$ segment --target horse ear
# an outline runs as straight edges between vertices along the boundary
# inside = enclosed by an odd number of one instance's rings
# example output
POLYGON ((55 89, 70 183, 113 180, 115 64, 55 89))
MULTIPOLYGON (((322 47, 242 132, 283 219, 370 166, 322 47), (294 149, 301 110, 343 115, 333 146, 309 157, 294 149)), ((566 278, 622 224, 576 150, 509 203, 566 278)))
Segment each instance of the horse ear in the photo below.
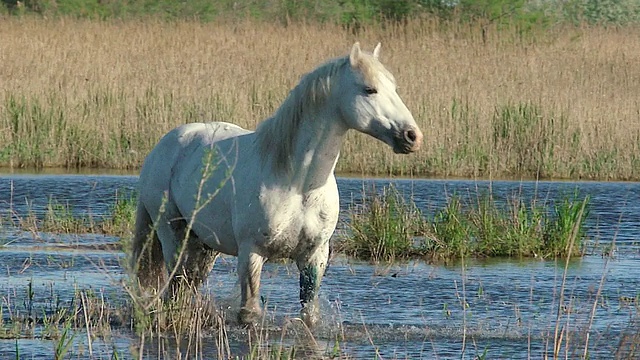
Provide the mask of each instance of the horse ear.
POLYGON ((380 41, 376 46, 373 51, 373 56, 377 61, 379 58, 381 45, 380 41))
POLYGON ((350 61, 351 66, 353 67, 358 66, 361 55, 361 51, 359 42, 355 42, 351 50, 349 59, 350 61))

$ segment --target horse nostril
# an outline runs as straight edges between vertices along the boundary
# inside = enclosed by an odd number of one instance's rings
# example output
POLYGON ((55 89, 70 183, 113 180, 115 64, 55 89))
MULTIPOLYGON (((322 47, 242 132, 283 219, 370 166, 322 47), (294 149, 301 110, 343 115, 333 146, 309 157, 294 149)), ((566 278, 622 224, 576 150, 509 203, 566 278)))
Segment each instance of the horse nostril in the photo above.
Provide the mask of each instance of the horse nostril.
POLYGON ((413 143, 416 141, 417 135, 415 131, 413 130, 408 130, 406 131, 405 132, 405 138, 408 142, 413 143))

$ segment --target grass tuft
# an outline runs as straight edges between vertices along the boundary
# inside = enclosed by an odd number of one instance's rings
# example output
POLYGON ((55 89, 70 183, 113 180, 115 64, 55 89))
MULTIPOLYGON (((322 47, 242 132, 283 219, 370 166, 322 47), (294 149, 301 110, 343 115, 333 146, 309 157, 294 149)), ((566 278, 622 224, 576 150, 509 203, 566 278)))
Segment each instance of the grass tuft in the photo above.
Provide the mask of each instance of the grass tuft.
POLYGON ((503 202, 496 201, 491 194, 480 194, 473 200, 465 200, 455 195, 450 197, 446 206, 431 217, 423 216, 413 201, 405 199, 392 185, 384 188, 382 192, 371 191, 365 196, 362 204, 352 208, 349 214, 348 234, 342 238, 341 245, 345 252, 358 258, 374 261, 393 261, 397 259, 423 257, 436 261, 447 261, 471 257, 530 257, 546 259, 581 255, 582 241, 586 236, 584 221, 588 214, 589 197, 579 198, 576 193, 548 207, 534 199, 527 202, 515 195, 503 202))
POLYGON ((421 232, 424 224, 422 216, 420 212, 412 201, 407 201, 397 189, 392 185, 382 189, 380 194, 374 189, 364 194, 362 203, 351 207, 349 227, 352 234, 348 241, 344 242, 344 252, 355 257, 375 261, 392 261, 419 254, 418 250, 415 246, 415 236, 421 232))

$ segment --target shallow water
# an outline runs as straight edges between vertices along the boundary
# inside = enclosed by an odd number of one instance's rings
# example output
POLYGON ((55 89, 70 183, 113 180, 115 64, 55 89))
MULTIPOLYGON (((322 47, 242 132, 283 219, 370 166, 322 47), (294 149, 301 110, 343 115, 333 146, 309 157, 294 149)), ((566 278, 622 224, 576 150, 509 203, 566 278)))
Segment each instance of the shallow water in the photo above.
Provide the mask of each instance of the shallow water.
MULTIPOLYGON (((329 353, 338 337, 342 352, 357 358, 437 358, 473 358, 486 352, 488 358, 539 358, 552 351, 564 262, 503 260, 479 261, 443 266, 412 262, 390 266, 377 266, 336 257, 328 269, 321 288, 323 324, 314 331, 319 355, 329 353)), ((582 349, 585 331, 590 328, 589 350, 591 358, 611 358, 625 335, 638 333, 637 312, 640 278, 640 183, 600 183, 420 180, 396 180, 397 188, 415 201, 424 212, 429 213, 441 208, 450 194, 473 197, 490 190, 497 201, 516 194, 526 199, 534 197, 544 204, 550 204, 574 192, 591 197, 588 230, 593 243, 611 244, 615 237, 616 251, 613 258, 603 257, 597 247, 583 258, 569 262, 565 294, 567 309, 560 317, 560 325, 570 329, 571 352, 582 349), (590 327, 590 312, 597 298, 597 307, 590 327), (603 273, 606 277, 600 295, 596 297, 603 273)), ((120 264, 122 253, 90 249, 91 244, 116 243, 116 238, 97 235, 60 235, 24 232, 5 224, 0 230, 0 240, 9 244, 0 250, 3 278, 0 290, 4 307, 27 311, 34 303, 42 308, 72 299, 74 290, 91 288, 113 304, 126 298, 119 283, 123 276, 120 264), (32 304, 25 301, 25 290, 30 282, 35 295, 32 304)), ((51 198, 70 205, 76 213, 98 216, 106 213, 116 197, 116 191, 125 196, 136 188, 137 176, 60 175, 37 175, 19 174, 0 176, 0 211, 18 218, 28 213, 42 214, 51 198)), ((280 339, 283 327, 298 313, 298 273, 294 265, 270 263, 264 267, 261 293, 267 307, 272 338, 280 339)), ((237 301, 235 257, 222 257, 216 264, 205 286, 217 302, 232 309, 237 301)), ((342 210, 361 200, 362 189, 374 186, 380 190, 389 180, 368 180, 340 178, 339 183, 342 210)), ((114 348, 121 354, 128 354, 130 344, 136 340, 125 324, 109 342, 97 343, 93 352, 94 358, 109 358, 114 348)), ((54 343, 48 340, 18 339, 20 358, 52 358, 54 343)), ((229 326, 231 346, 237 352, 249 351, 243 341, 244 330, 234 325, 229 326)), ((89 357, 85 335, 75 337, 74 355, 81 358, 89 357)), ((0 353, 15 359, 16 340, 0 340, 0 353)), ((296 338, 286 333, 284 343, 296 343, 296 338)), ((578 353, 569 353, 569 358, 579 357, 578 353)))

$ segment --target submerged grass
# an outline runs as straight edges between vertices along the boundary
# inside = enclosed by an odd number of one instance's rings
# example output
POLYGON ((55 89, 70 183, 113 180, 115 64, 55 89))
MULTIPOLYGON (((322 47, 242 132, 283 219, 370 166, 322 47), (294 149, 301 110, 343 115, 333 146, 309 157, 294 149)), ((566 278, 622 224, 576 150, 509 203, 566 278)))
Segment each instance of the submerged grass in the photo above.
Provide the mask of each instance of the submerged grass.
MULTIPOLYGON (((237 354, 242 353, 244 359, 294 359, 298 353, 305 353, 304 344, 288 345, 279 340, 301 331, 300 323, 291 320, 275 331, 266 326, 267 319, 257 327, 244 329, 242 333, 246 340, 233 339, 242 343, 241 348, 232 349, 227 330, 237 324, 226 318, 227 309, 215 303, 210 294, 202 293, 196 288, 184 288, 174 297, 161 296, 152 291, 142 291, 132 280, 112 278, 112 274, 99 262, 94 270, 111 279, 112 286, 106 288, 89 286, 81 287, 75 283, 70 291, 61 291, 55 281, 45 283, 29 278, 24 287, 4 287, 0 304, 0 340, 16 339, 16 357, 21 352, 18 339, 36 339, 51 344, 51 356, 56 359, 65 359, 77 357, 100 358, 148 358, 169 359, 184 358, 205 359, 209 358, 226 359, 239 358, 237 354), (130 346, 124 347, 116 342, 124 333, 130 346)), ((9 275, 20 274, 26 269, 16 272, 8 268, 9 275)), ((122 267, 128 272, 127 266, 123 262, 122 267)))
POLYGON ((124 20, 93 21, 67 18, 45 19, 26 16, 2 18, 0 51, 4 65, 0 69, 0 165, 14 167, 99 167, 136 169, 161 136, 176 125, 196 121, 229 121, 250 129, 274 112, 302 75, 333 56, 344 55, 356 39, 370 50, 378 41, 382 41, 382 58, 399 82, 401 94, 426 136, 423 150, 410 156, 393 155, 384 145, 359 134, 349 134, 336 169, 339 173, 430 176, 620 179, 640 179, 638 103, 636 99, 638 78, 628 70, 640 66, 640 40, 635 34, 635 24, 626 27, 566 26, 531 32, 523 37, 519 30, 472 22, 464 24, 433 18, 411 19, 401 24, 370 25, 355 32, 335 24, 291 23, 286 26, 251 19, 205 23, 192 21, 124 20))
POLYGON ((102 234, 120 237, 122 242, 128 241, 135 221, 135 211, 138 199, 132 195, 123 195, 116 192, 114 196, 114 200, 109 206, 105 214, 101 215, 93 215, 89 213, 78 214, 70 204, 53 199, 49 199, 46 208, 42 213, 38 213, 31 208, 26 215, 21 215, 14 212, 10 212, 0 216, 0 226, 13 226, 35 234, 39 232, 75 234, 102 234))
POLYGON ((567 197, 549 207, 534 199, 527 203, 515 195, 501 204, 490 194, 478 194, 475 199, 465 199, 456 195, 450 196, 445 207, 430 217, 424 216, 412 201, 408 201, 392 185, 379 192, 373 190, 364 194, 362 203, 352 208, 349 214, 348 232, 341 240, 341 247, 345 252, 358 258, 374 261, 392 261, 398 258, 409 258, 422 257, 437 261, 447 262, 455 259, 473 257, 533 257, 545 259, 580 255, 582 251, 582 241, 586 236, 584 222, 588 214, 589 197, 579 198, 578 193, 567 197))

